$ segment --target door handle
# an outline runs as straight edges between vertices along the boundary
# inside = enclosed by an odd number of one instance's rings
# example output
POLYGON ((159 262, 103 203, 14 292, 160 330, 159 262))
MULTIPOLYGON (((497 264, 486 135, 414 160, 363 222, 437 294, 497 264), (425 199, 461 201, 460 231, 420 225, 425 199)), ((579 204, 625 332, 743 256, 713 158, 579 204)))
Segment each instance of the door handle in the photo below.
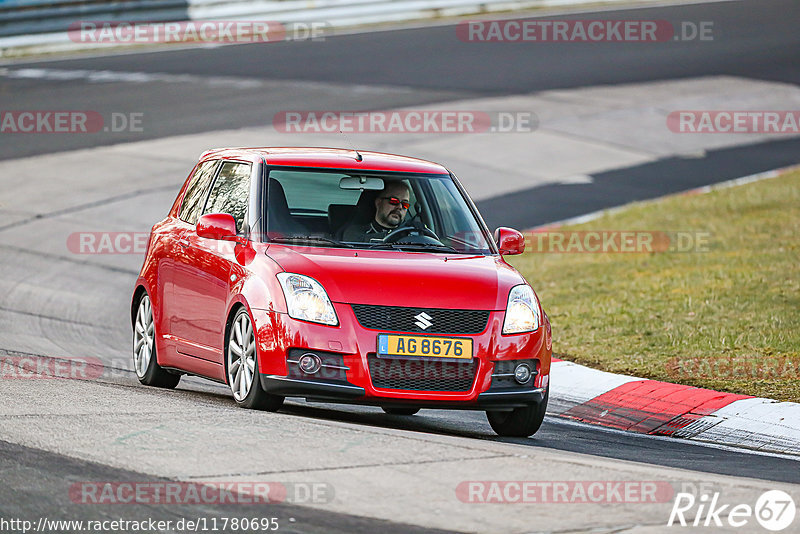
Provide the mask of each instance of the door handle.
POLYGON ((189 246, 189 241, 183 238, 182 238, 178 240, 178 244, 183 247, 185 247, 189 246))

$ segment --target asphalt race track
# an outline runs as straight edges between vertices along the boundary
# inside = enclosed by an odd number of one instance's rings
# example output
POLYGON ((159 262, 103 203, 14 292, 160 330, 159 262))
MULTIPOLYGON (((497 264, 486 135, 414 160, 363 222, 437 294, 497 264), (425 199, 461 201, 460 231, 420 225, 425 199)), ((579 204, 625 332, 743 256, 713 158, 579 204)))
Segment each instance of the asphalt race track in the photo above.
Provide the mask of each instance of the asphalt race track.
MULTIPOLYGON (((371 110, 442 107, 469 102, 497 102, 495 110, 516 98, 547 98, 592 107, 598 86, 620 107, 634 92, 674 84, 749 83, 742 99, 781 93, 791 103, 800 82, 800 4, 795 0, 744 0, 567 15, 558 18, 587 18, 713 21, 718 32, 711 42, 564 44, 464 43, 455 38, 453 25, 443 24, 329 36, 323 41, 187 48, 0 64, 0 100, 3 110, 97 110, 101 115, 143 113, 145 127, 140 131, 37 135, 0 133, 0 354, 97 359, 108 372, 94 381, 0 381, 3 403, 0 413, 0 517, 219 517, 253 513, 246 507, 131 505, 103 508, 81 506, 68 498, 70 484, 83 480, 128 481, 166 479, 324 481, 335 486, 338 504, 291 502, 269 505, 287 532, 407 532, 528 530, 586 532, 590 529, 565 507, 540 510, 546 527, 536 527, 517 509, 463 509, 456 518, 449 503, 432 499, 429 507, 415 508, 456 463, 475 478, 495 479, 658 480, 725 487, 732 499, 800 482, 798 459, 607 430, 549 416, 533 439, 497 439, 481 412, 422 411, 415 417, 387 416, 377 409, 289 402, 278 415, 238 411, 222 385, 185 378, 175 393, 140 387, 129 367, 129 294, 142 260, 138 255, 78 255, 64 247, 67 236, 75 231, 145 231, 164 215, 201 149, 230 144, 270 144, 280 142, 272 126, 274 114, 288 110, 371 110), (297 446, 272 458, 266 453, 289 442, 297 446), (259 447, 247 442, 240 428, 251 429, 259 447), (249 448, 262 452, 254 462, 243 453, 249 448), (131 428, 123 441, 117 424, 131 428)), ((669 148, 660 153, 615 146, 614 163, 562 173, 579 179, 567 180, 510 178, 506 188, 493 193, 465 172, 488 224, 528 228, 606 208, 800 163, 800 137, 782 136, 669 148)), ((666 521, 670 505, 659 508, 585 508, 602 531, 656 532, 666 521)), ((449 138, 417 151, 411 140, 385 136, 357 137, 358 146, 467 164, 449 138)), ((490 136, 487 145, 499 161, 487 163, 500 177, 520 166, 507 153, 527 150, 521 138, 490 136)), ((285 136, 284 144, 350 145, 337 135, 285 136)), ((616 133, 625 137, 627 107, 611 109, 621 117, 616 133)), ((543 132, 553 138, 566 137, 564 123, 543 132)))
MULTIPOLYGON (((127 112, 148 111, 148 127, 144 132, 119 136, 57 136, 1 144, 0 157, 9 158, 172 135, 269 124, 274 113, 288 109, 381 109, 482 96, 520 94, 538 91, 716 75, 725 75, 796 84, 800 83, 800 64, 796 61, 800 40, 796 30, 800 7, 793 0, 767 0, 712 3, 603 13, 602 18, 648 19, 674 21, 713 21, 721 36, 710 42, 638 43, 634 48, 627 43, 606 43, 601 47, 575 43, 536 43, 536 49, 517 43, 465 43, 453 38, 454 26, 439 26, 332 37, 320 42, 304 41, 167 51, 6 65, 11 69, 25 68, 151 73, 194 77, 184 84, 159 81, 115 87, 113 91, 81 80, 22 80, 0 79, 0 94, 5 102, 13 94, 13 109, 36 109, 56 96, 63 109, 78 109, 91 103, 94 109, 127 112), (273 85, 238 88, 224 83, 225 78, 268 81, 273 85), (373 87, 372 91, 343 91, 349 85, 373 87), (211 77, 222 79, 218 84, 201 83, 211 77)), ((559 19, 582 19, 586 15, 570 15, 559 19)))

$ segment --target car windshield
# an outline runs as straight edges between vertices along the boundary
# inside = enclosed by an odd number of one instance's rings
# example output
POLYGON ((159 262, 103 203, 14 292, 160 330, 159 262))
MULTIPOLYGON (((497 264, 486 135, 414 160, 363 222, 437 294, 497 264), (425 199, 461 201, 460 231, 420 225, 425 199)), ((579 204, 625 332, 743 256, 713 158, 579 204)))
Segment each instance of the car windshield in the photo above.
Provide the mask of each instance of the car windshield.
POLYGON ((273 168, 269 171, 265 221, 268 239, 273 242, 310 246, 392 249, 443 253, 490 254, 492 251, 485 234, 451 177, 446 174, 406 174, 356 173, 337 170, 299 170, 273 168))

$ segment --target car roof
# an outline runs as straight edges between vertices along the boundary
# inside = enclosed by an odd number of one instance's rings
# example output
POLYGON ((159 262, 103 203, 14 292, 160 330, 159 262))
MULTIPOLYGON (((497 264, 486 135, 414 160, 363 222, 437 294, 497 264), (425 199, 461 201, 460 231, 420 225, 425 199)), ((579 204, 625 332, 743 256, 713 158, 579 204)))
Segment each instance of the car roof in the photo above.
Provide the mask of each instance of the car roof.
POLYGON ((207 151, 202 154, 200 160, 216 158, 241 158, 249 160, 264 159, 269 165, 323 168, 330 168, 421 173, 448 174, 447 169, 440 164, 406 156, 367 151, 358 151, 362 158, 361 162, 357 160, 356 151, 352 149, 313 147, 240 147, 238 148, 220 148, 207 151))

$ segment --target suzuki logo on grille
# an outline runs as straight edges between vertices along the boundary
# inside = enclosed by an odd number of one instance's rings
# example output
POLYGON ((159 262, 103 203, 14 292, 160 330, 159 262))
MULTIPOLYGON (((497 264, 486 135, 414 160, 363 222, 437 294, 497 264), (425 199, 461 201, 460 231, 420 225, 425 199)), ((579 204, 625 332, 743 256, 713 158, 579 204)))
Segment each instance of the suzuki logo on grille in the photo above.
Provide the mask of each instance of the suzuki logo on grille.
POLYGON ((424 330, 432 326, 431 318, 433 318, 424 312, 422 312, 417 315, 413 317, 418 320, 414 324, 420 328, 424 330))

